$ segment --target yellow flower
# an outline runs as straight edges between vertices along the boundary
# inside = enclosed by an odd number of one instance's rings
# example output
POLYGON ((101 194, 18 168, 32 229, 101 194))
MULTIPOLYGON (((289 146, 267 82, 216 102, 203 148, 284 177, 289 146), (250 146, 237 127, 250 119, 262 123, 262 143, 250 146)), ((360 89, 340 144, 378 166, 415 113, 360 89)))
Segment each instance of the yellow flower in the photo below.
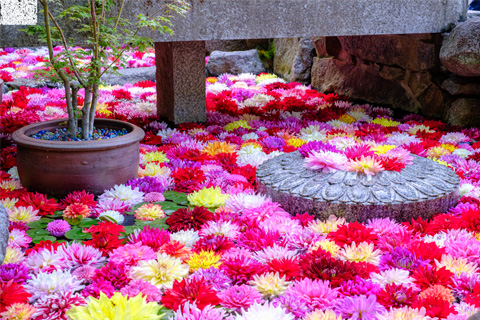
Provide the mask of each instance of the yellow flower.
POLYGON ((186 262, 190 267, 191 269, 195 271, 199 269, 208 269, 211 267, 218 268, 221 264, 220 260, 221 256, 212 251, 201 251, 198 253, 194 253, 186 262))
POLYGON ((394 127, 400 125, 401 123, 399 122, 384 118, 378 118, 371 121, 369 122, 372 123, 379 124, 386 127, 394 127))
POLYGON ((255 81, 256 81, 257 85, 258 84, 263 81, 269 79, 273 79, 277 78, 277 76, 273 74, 264 74, 257 76, 255 81))
POLYGON ((141 279, 154 285, 161 289, 172 288, 174 280, 180 280, 187 276, 189 272, 189 266, 182 263, 182 260, 178 258, 172 257, 165 253, 157 253, 157 259, 144 261, 140 261, 138 265, 133 267, 130 272, 130 276, 135 280, 141 279))
POLYGON ((188 202, 189 200, 190 205, 195 206, 202 206, 208 208, 216 208, 224 205, 229 196, 228 194, 222 194, 220 187, 211 187, 209 188, 204 188, 198 191, 192 193, 187 196, 188 202))
POLYGON ((246 142, 242 143, 241 148, 242 148, 246 146, 250 146, 250 145, 261 150, 262 150, 262 145, 257 141, 248 141, 250 142, 246 142))
POLYGON ((315 220, 315 221, 310 222, 308 226, 308 229, 315 233, 318 233, 326 235, 331 232, 333 232, 338 230, 338 226, 345 224, 345 219, 343 218, 337 219, 337 217, 333 215, 330 215, 328 219, 324 221, 315 220))
POLYGON ((96 112, 100 114, 107 115, 107 116, 112 114, 113 112, 108 109, 108 105, 104 104, 106 103, 100 103, 102 104, 98 104, 96 108, 96 112))
POLYGON ((160 219, 165 217, 165 212, 163 211, 161 206, 157 204, 145 204, 136 209, 135 212, 135 218, 140 220, 147 221, 153 221, 157 219, 160 219))
POLYGON ((355 122, 356 120, 355 118, 347 114, 345 114, 341 116, 338 120, 345 123, 350 124, 355 122))
POLYGON ((241 128, 252 129, 246 120, 239 120, 230 123, 225 126, 224 129, 228 131, 232 131, 238 128, 243 127, 241 128))
POLYGON ((152 163, 148 163, 145 165, 145 169, 142 173, 138 172, 140 176, 169 176, 171 172, 169 168, 164 166, 163 167, 158 164, 151 162, 152 163))
POLYGON ((342 316, 338 315, 333 311, 329 309, 323 311, 319 309, 305 315, 304 320, 342 320, 342 316))
POLYGON ((379 145, 374 148, 374 152, 377 154, 385 154, 389 151, 397 147, 394 145, 379 145))
POLYGON ((442 144, 441 143, 440 147, 445 149, 451 152, 452 152, 458 148, 452 144, 444 144, 446 143, 442 144))
POLYGON ((302 146, 302 145, 306 143, 306 141, 302 139, 294 137, 289 139, 285 142, 289 145, 298 148, 302 146))
POLYGON ((442 165, 449 167, 450 167, 452 166, 447 163, 447 162, 440 160, 437 158, 428 157, 428 159, 432 160, 442 165))
POLYGON ((331 253, 332 257, 337 257, 338 254, 340 250, 340 246, 339 246, 333 241, 328 240, 324 239, 326 240, 318 241, 314 244, 310 250, 311 251, 315 251, 320 248, 323 250, 324 250, 331 253))
POLYGON ((285 280, 285 276, 280 277, 279 273, 278 272, 274 273, 268 273, 260 275, 254 275, 252 280, 249 283, 258 291, 265 297, 275 297, 282 294, 289 286, 290 282, 285 280))
POLYGON ((115 292, 113 296, 110 299, 101 291, 98 299, 90 297, 86 306, 74 306, 67 311, 66 315, 72 320, 118 320, 122 319, 137 320, 155 320, 160 319, 165 315, 163 314, 158 315, 158 313, 161 308, 157 303, 153 302, 146 303, 146 299, 140 292, 135 298, 129 298, 128 296, 124 296, 119 292, 115 292))
POLYGON ((209 142, 206 147, 201 151, 211 156, 214 156, 221 153, 231 153, 235 152, 235 146, 226 142, 213 141, 215 142, 209 142))
POLYGON ((3 264, 14 263, 19 263, 24 260, 24 255, 21 249, 8 246, 7 246, 6 250, 6 254, 4 259, 3 264))
POLYGON ((206 78, 206 81, 209 83, 214 83, 218 81, 218 78, 214 77, 210 77, 206 78))
POLYGON ((143 158, 143 163, 145 164, 147 163, 156 161, 160 163, 165 163, 169 162, 169 160, 163 152, 155 151, 156 152, 151 152, 144 155, 143 158))
POLYGON ((427 152, 427 156, 430 158, 439 158, 444 155, 448 155, 451 154, 451 151, 442 147, 431 147, 427 152))
POLYGON ((5 180, 1 182, 0 183, 0 188, 5 190, 9 190, 11 191, 21 189, 23 188, 19 180, 11 179, 7 180, 5 180))
POLYGON ((416 125, 408 129, 408 133, 412 134, 413 135, 417 134, 418 131, 424 131, 428 133, 434 133, 435 131, 430 129, 428 126, 422 125, 416 125))
POLYGON ((468 262, 468 260, 464 258, 455 258, 449 254, 443 254, 440 262, 436 261, 436 264, 438 268, 444 267, 453 273, 458 276, 462 274, 466 274, 469 275, 475 273, 478 269, 475 264, 468 262))
POLYGON ((31 305, 27 303, 14 303, 9 306, 8 306, 4 312, 0 313, 1 319, 6 320, 30 320, 32 316, 36 309, 36 308, 31 305))
POLYGON ((0 199, 0 203, 4 208, 8 209, 12 209, 16 203, 17 203, 19 199, 17 198, 12 198, 14 199, 8 198, 4 198, 6 199, 0 199))
POLYGON ((374 250, 374 243, 362 242, 357 246, 354 241, 351 245, 345 246, 340 250, 339 255, 339 259, 352 262, 365 262, 373 264, 378 265, 380 261, 380 250, 374 250))
POLYGON ((38 220, 42 217, 38 216, 37 215, 39 211, 40 210, 35 210, 33 206, 31 206, 25 207, 22 206, 18 207, 13 207, 8 213, 9 221, 14 222, 23 222, 27 224, 38 220))

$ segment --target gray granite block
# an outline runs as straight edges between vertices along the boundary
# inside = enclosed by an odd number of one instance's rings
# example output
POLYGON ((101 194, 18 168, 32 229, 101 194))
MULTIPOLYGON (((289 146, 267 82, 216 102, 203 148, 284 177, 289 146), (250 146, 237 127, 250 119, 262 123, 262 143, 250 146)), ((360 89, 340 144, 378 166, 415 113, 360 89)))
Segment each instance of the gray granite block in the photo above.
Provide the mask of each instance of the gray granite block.
POLYGON ((458 199, 458 189, 460 180, 454 171, 429 159, 415 156, 412 165, 407 165, 401 172, 389 171, 382 171, 371 177, 361 173, 340 171, 333 173, 326 173, 319 171, 313 171, 303 167, 304 160, 298 151, 278 156, 265 162, 257 168, 257 186, 259 191, 271 197, 273 201, 281 203, 282 207, 292 214, 300 214, 307 212, 316 216, 321 219, 326 219, 332 214, 338 217, 342 217, 349 221, 357 221, 364 222, 369 219, 390 217, 398 221, 408 221, 416 217, 429 218, 437 213, 444 212, 457 203, 458 199))
POLYGON ((8 244, 9 232, 8 228, 9 224, 8 220, 8 216, 5 208, 0 204, 0 265, 2 264, 5 257, 7 244, 8 244))

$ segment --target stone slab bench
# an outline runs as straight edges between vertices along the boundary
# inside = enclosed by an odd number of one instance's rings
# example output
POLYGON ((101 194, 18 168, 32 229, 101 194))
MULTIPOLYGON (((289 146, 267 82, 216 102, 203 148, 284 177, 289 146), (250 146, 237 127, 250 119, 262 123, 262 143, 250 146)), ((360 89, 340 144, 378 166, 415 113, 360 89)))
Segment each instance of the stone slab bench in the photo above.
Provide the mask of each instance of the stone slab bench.
MULTIPOLYGON (((205 82, 205 40, 224 40, 353 35, 407 34, 416 33, 440 33, 452 23, 466 19, 467 7, 467 0, 343 0, 339 1, 321 0, 193 0, 190 11, 185 18, 178 17, 173 20, 175 34, 171 35, 149 32, 143 34, 154 39, 156 53, 158 114, 163 118, 173 123, 206 121, 205 82)), ((156 0, 126 1, 126 16, 135 16, 139 13, 153 11, 159 5, 156 0)))

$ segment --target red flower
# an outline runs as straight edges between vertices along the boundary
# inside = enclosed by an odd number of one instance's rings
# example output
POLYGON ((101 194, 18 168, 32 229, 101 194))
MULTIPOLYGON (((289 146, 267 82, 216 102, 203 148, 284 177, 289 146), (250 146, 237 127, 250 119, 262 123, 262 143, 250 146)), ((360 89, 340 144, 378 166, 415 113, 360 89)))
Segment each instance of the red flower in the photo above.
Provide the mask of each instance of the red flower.
POLYGON ((57 248, 61 246, 63 244, 60 242, 53 242, 53 243, 49 240, 43 240, 36 244, 35 244, 33 248, 31 248, 27 249, 25 253, 26 253, 27 256, 32 253, 40 252, 40 251, 44 249, 54 252, 52 253, 56 252, 57 248))
POLYGON ((122 89, 116 89, 118 90, 113 90, 111 94, 115 97, 116 100, 122 100, 120 99, 130 100, 131 98, 131 94, 129 91, 122 89))
POLYGON ((10 82, 14 80, 14 79, 10 73, 4 70, 0 70, 0 80, 3 80, 5 82, 10 82))
POLYGON ((61 201, 62 205, 62 208, 66 208, 69 205, 76 203, 80 203, 86 205, 91 209, 96 208, 94 207, 98 204, 97 203, 94 199, 94 195, 90 194, 83 190, 84 191, 75 191, 69 194, 61 201))
POLYGON ((418 300, 410 307, 418 309, 422 308, 422 307, 426 309, 426 316, 435 317, 442 319, 442 318, 446 318, 451 314, 457 314, 454 307, 447 301, 435 298, 425 298, 427 299, 418 300))
POLYGON ((377 295, 377 301, 381 304, 388 309, 392 307, 395 308, 400 308, 405 306, 409 306, 416 301, 417 297, 418 291, 415 291, 411 288, 406 287, 402 285, 391 284, 387 284, 377 295))
POLYGON ((428 235, 433 235, 441 231, 444 231, 452 229, 458 229, 462 228, 463 223, 460 217, 450 214, 439 214, 434 217, 429 223, 424 233, 428 235))
POLYGON ((303 227, 307 227, 311 221, 315 220, 315 216, 311 215, 310 215, 306 212, 303 214, 297 214, 297 215, 293 217, 293 219, 298 220, 303 227))
POLYGON ((135 236, 131 236, 130 243, 134 243, 139 242, 151 248, 155 251, 158 251, 162 246, 170 241, 170 236, 168 232, 162 229, 154 228, 150 226, 146 226, 139 234, 135 236))
POLYGON ((216 235, 213 234, 200 238, 195 244, 193 248, 194 252, 207 251, 211 251, 215 252, 220 253, 224 252, 234 247, 235 245, 231 239, 226 237, 223 235, 216 235))
POLYGON ((84 230, 85 233, 108 233, 116 236, 120 235, 121 232, 124 232, 124 227, 110 221, 105 221, 101 222, 97 225, 93 225, 90 227, 84 230))
POLYGON ((328 233, 328 238, 334 240, 337 244, 341 246, 345 245, 349 245, 353 242, 360 243, 365 241, 366 242, 376 244, 378 239, 377 235, 373 233, 373 229, 367 227, 355 221, 347 225, 342 225, 338 227, 337 231, 328 233))
POLYGON ((267 231, 257 228, 252 229, 248 229, 243 233, 241 235, 237 241, 237 244, 244 246, 248 248, 253 251, 259 251, 264 248, 273 246, 274 244, 278 244, 281 246, 285 245, 285 240, 282 240, 279 231, 267 231))
POLYGON ((173 213, 166 219, 165 223, 169 225, 169 231, 176 232, 182 230, 194 229, 196 232, 200 229, 202 225, 208 221, 213 219, 214 215, 211 211, 208 210, 203 207, 196 207, 192 209, 188 208, 182 208, 177 210, 173 213))
POLYGON ((22 196, 16 204, 16 206, 25 206, 23 207, 33 206, 34 208, 39 210, 39 215, 52 215, 55 211, 60 210, 60 206, 55 199, 48 199, 46 195, 38 193, 33 193, 27 192, 22 196))
POLYGON ((252 258, 248 258, 244 256, 239 256, 231 258, 225 260, 220 267, 221 271, 222 270, 233 280, 234 284, 244 284, 253 279, 253 275, 258 275, 268 271, 268 267, 264 265, 252 258))
POLYGON ((440 261, 443 254, 445 254, 446 249, 444 248, 439 248, 434 242, 428 243, 421 241, 416 241, 410 246, 410 250, 419 258, 430 261, 430 263, 435 263, 435 259, 436 260, 440 261))
POLYGON ((479 308, 480 308, 480 283, 476 282, 474 287, 473 290, 473 292, 468 294, 465 298, 464 302, 471 304, 476 307, 479 308))
POLYGON ((412 277, 414 278, 414 283, 421 287, 423 290, 431 286, 436 285, 442 285, 446 287, 453 285, 452 279, 455 275, 444 267, 437 269, 436 267, 426 266, 422 266, 414 270, 412 277))
POLYGON ((107 232, 103 232, 92 235, 92 240, 84 241, 82 244, 89 245, 102 251, 103 256, 107 256, 113 250, 123 245, 122 240, 119 239, 118 236, 111 234, 107 232))
POLYGON ((428 224, 428 220, 424 220, 422 217, 418 217, 416 220, 412 219, 410 223, 408 222, 403 222, 402 224, 407 227, 407 229, 411 230, 416 234, 423 234, 427 228, 428 224))
POLYGON ((26 291, 23 286, 13 282, 13 280, 6 282, 0 280, 0 312, 4 312, 7 308, 9 306, 15 303, 27 303, 29 298, 31 297, 31 294, 26 291))
POLYGON ((97 270, 93 278, 93 282, 107 281, 111 283, 115 290, 119 290, 128 284, 132 280, 128 276, 130 270, 128 266, 123 263, 108 262, 105 266, 97 270))
POLYGON ((165 307, 172 310, 176 310, 181 306, 188 302, 195 303, 198 308, 203 310, 206 306, 210 305, 214 306, 218 305, 221 301, 217 296, 217 295, 210 285, 206 285, 204 279, 189 278, 191 279, 182 279, 181 283, 176 280, 174 281, 172 289, 167 289, 162 297, 161 302, 165 307))
POLYGON ((479 232, 480 230, 480 209, 478 208, 474 208, 470 207, 465 211, 464 211, 460 219, 464 221, 464 227, 468 229, 467 230, 475 232, 479 232))
POLYGON ((284 257, 286 258, 274 259, 267 263, 270 269, 270 271, 275 273, 278 272, 281 277, 285 276, 286 280, 289 281, 295 279, 299 274, 300 269, 298 259, 290 257, 284 257))
POLYGON ((380 160, 381 165, 385 168, 385 170, 391 171, 395 171, 400 172, 404 167, 405 169, 405 164, 404 164, 400 162, 396 158, 382 157, 380 160))

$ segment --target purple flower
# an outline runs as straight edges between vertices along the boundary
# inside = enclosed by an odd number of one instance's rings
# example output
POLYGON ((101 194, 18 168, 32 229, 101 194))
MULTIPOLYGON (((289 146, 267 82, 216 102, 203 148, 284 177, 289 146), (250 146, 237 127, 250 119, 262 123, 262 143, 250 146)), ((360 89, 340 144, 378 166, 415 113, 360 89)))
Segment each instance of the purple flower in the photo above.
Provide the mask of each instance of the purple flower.
POLYGON ((56 237, 60 237, 64 235, 67 231, 71 230, 71 226, 70 225, 67 221, 63 220, 55 220, 47 224, 46 230, 49 231, 52 236, 56 237))
POLYGON ((374 320, 378 319, 377 315, 385 313, 385 308, 380 304, 376 300, 376 296, 372 295, 368 297, 362 296, 346 297, 339 305, 337 308, 337 312, 341 313, 344 318, 354 320, 374 320))
POLYGON ((29 268, 21 264, 13 263, 9 263, 0 266, 0 280, 7 282, 11 280, 16 283, 23 283, 30 279, 29 270, 29 268))
POLYGON ((263 146, 267 148, 275 149, 279 149, 283 148, 286 144, 285 140, 281 138, 277 137, 269 136, 262 141, 263 146))
POLYGON ((421 266, 428 265, 428 261, 426 261, 420 258, 416 258, 414 254, 413 254, 404 247, 397 247, 391 252, 383 255, 380 260, 379 269, 382 271, 394 268, 398 268, 406 270, 413 270, 421 266))
POLYGON ((155 192, 162 193, 166 190, 166 186, 159 181, 159 180, 153 177, 149 176, 146 176, 142 178, 138 178, 131 180, 129 180, 126 185, 132 187, 133 190, 135 187, 139 187, 139 191, 146 193, 155 192))
POLYGON ((345 296, 364 295, 368 296, 371 295, 375 295, 381 290, 381 286, 372 282, 373 281, 363 279, 357 275, 355 280, 349 280, 342 283, 339 289, 340 293, 345 296))
POLYGON ((15 49, 10 47, 8 47, 4 49, 5 52, 10 53, 16 52, 15 51, 15 49))
POLYGON ((306 157, 311 153, 314 151, 328 151, 336 153, 340 153, 334 146, 330 144, 326 144, 320 141, 312 141, 303 145, 299 148, 299 152, 303 155, 302 156, 306 157))
POLYGON ((198 280, 203 279, 203 281, 212 286, 214 290, 219 291, 225 290, 231 286, 232 281, 223 270, 217 269, 215 267, 211 267, 208 269, 199 269, 192 274, 192 277, 198 280))

